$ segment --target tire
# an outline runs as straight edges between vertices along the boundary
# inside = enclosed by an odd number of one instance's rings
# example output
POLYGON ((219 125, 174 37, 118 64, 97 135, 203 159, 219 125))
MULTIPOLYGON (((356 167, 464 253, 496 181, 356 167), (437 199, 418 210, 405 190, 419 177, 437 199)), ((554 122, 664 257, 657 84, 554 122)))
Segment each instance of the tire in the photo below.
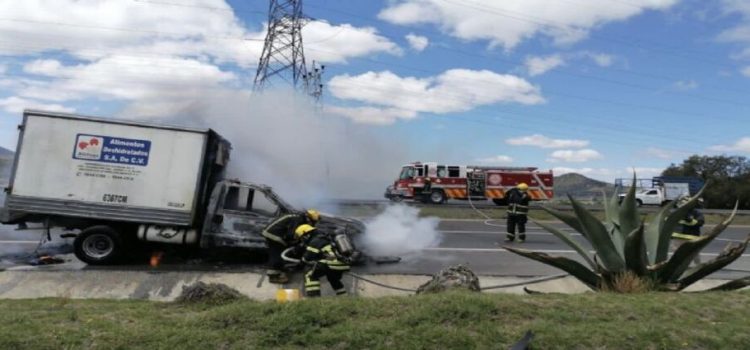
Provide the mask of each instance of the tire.
POLYGON ((641 207, 643 205, 643 201, 639 199, 636 199, 636 203, 637 207, 641 207))
POLYGON ((440 190, 433 190, 430 195, 429 197, 429 201, 434 204, 442 204, 446 199, 444 192, 440 190))
POLYGON ((124 246, 122 238, 119 233, 109 226, 103 225, 98 226, 94 226, 84 229, 76 238, 74 242, 74 253, 78 259, 90 265, 104 265, 113 264, 118 261, 122 255, 124 246))
POLYGON ((495 198, 491 200, 495 205, 500 206, 506 206, 507 204, 507 199, 503 198, 495 198))

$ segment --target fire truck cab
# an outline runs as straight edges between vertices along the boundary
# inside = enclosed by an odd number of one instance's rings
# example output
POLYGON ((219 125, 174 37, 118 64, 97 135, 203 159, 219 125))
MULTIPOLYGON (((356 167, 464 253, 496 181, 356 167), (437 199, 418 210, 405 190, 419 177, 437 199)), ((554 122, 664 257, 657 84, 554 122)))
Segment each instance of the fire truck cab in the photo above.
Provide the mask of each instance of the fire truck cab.
POLYGON ((520 183, 526 183, 529 187, 528 193, 533 200, 545 200, 553 198, 553 176, 552 171, 540 172, 535 167, 504 167, 482 166, 444 165, 434 162, 415 162, 402 166, 398 177, 391 186, 386 189, 385 197, 394 201, 400 201, 406 199, 411 199, 428 203, 441 204, 449 199, 468 200, 491 200, 498 205, 504 205, 506 192, 520 183))

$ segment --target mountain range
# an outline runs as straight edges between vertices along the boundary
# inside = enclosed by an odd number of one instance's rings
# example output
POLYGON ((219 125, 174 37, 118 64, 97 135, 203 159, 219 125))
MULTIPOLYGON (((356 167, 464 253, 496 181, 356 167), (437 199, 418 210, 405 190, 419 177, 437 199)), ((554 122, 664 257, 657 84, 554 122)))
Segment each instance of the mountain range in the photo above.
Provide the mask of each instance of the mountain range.
POLYGON ((615 188, 614 184, 596 180, 589 178, 577 173, 568 173, 554 177, 554 190, 556 198, 565 198, 568 194, 577 199, 584 199, 601 198, 603 190, 609 195, 613 193, 615 188))

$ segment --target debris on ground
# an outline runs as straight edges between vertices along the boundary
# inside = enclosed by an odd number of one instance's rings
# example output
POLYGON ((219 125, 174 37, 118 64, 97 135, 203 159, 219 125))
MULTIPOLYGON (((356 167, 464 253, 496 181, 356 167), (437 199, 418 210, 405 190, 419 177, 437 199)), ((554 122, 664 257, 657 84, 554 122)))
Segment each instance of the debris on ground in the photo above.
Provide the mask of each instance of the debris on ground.
POLYGON ((49 255, 43 255, 35 258, 29 261, 29 265, 35 266, 44 265, 60 264, 65 262, 65 260, 61 258, 49 255))
POLYGON ((418 288, 416 294, 432 293, 437 293, 449 290, 462 289, 479 292, 480 290, 479 280, 475 273, 468 268, 462 265, 458 265, 456 266, 451 266, 441 271, 437 274, 433 275, 432 279, 418 288))
POLYGON ((188 303, 197 303, 220 304, 246 299, 246 297, 238 291, 224 284, 212 283, 205 283, 200 281, 188 286, 184 286, 181 294, 176 300, 177 302, 188 303))

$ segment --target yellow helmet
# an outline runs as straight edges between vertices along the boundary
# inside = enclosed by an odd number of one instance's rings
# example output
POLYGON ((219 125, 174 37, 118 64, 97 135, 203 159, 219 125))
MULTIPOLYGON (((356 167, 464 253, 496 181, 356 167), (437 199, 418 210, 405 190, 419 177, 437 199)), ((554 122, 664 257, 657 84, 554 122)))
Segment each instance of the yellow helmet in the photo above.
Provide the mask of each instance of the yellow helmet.
POLYGON ((299 226, 298 226, 295 231, 295 237, 298 238, 316 229, 314 227, 308 224, 303 224, 299 226))
POLYGON ((528 185, 527 184, 522 182, 523 183, 520 183, 516 186, 519 190, 524 191, 526 191, 528 189, 528 185))
POLYGON ((305 211, 307 217, 313 224, 318 222, 320 219, 320 214, 317 210, 313 209, 309 209, 305 211))

